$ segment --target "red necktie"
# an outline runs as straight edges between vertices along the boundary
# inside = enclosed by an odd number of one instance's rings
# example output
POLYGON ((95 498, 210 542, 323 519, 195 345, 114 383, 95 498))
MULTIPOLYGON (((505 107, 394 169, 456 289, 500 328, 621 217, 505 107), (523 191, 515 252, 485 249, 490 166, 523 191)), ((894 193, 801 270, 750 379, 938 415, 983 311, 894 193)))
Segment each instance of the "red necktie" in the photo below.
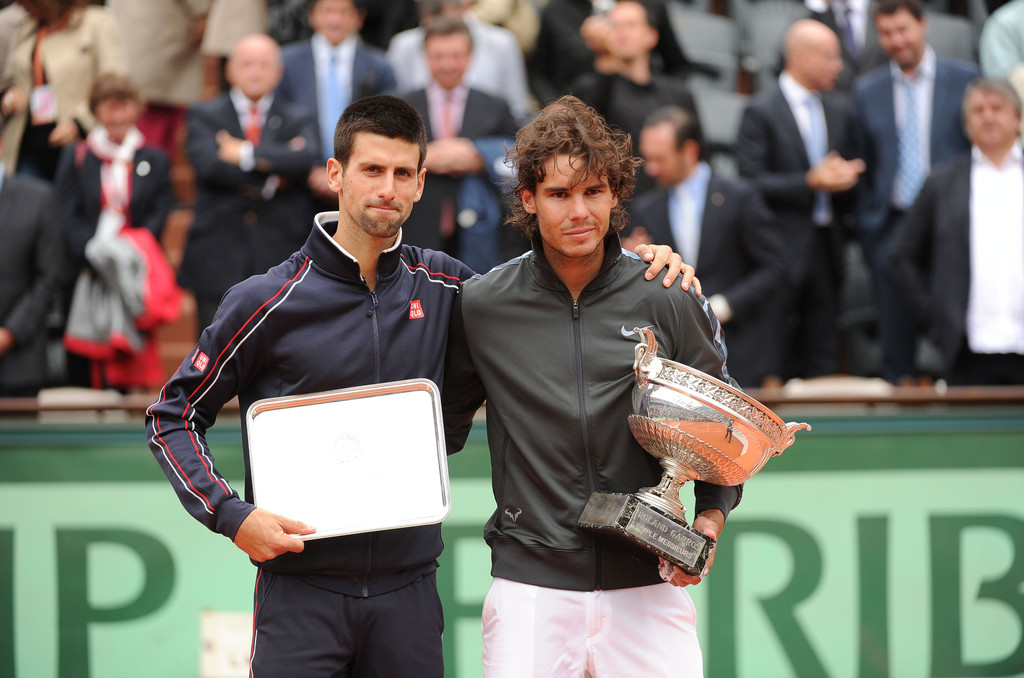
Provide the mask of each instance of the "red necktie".
MULTIPOLYGON (((440 130, 442 139, 454 138, 457 132, 454 128, 454 105, 452 92, 446 91, 443 96, 441 126, 440 130)), ((443 238, 450 238, 455 232, 455 207, 452 199, 447 199, 442 202, 440 218, 440 233, 443 238)))
POLYGON ((257 104, 253 103, 250 109, 247 124, 245 131, 245 138, 255 146, 258 145, 261 137, 262 127, 260 119, 259 109, 257 104))

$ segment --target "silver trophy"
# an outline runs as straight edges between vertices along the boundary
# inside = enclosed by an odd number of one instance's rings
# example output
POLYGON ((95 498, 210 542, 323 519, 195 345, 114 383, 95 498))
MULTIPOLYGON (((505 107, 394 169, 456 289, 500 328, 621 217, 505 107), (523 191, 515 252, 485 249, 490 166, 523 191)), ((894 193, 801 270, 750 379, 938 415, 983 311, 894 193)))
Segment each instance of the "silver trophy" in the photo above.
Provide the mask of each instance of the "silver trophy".
POLYGON ((698 480, 721 485, 739 485, 757 473, 771 457, 779 455, 793 443, 796 431, 812 428, 807 423, 785 423, 762 404, 728 384, 684 364, 658 358, 656 336, 650 329, 638 328, 633 331, 642 339, 635 349, 634 373, 637 387, 633 393, 633 407, 627 421, 635 438, 662 465, 663 473, 660 483, 632 494, 593 492, 578 522, 580 526, 628 540, 658 554, 690 574, 703 576, 715 540, 689 527, 679 493, 686 481, 698 480))

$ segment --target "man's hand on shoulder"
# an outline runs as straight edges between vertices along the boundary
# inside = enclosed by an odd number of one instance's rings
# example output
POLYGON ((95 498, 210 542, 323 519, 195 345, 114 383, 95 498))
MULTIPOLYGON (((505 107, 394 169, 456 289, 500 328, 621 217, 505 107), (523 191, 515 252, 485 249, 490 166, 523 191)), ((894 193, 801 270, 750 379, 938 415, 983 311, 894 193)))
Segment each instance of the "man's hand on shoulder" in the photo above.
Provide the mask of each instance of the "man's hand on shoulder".
POLYGON ((662 282, 664 287, 670 287, 677 278, 682 273, 680 284, 682 289, 688 290, 692 284, 697 294, 701 294, 701 286, 699 280, 695 275, 694 267, 684 263, 679 255, 666 245, 639 244, 633 250, 643 261, 651 263, 644 275, 646 280, 651 280, 667 266, 668 270, 662 282))
POLYGON ((254 560, 261 562, 271 559, 286 552, 303 552, 304 542, 290 535, 307 535, 315 533, 316 529, 298 521, 292 520, 257 507, 244 519, 235 535, 234 543, 254 560))

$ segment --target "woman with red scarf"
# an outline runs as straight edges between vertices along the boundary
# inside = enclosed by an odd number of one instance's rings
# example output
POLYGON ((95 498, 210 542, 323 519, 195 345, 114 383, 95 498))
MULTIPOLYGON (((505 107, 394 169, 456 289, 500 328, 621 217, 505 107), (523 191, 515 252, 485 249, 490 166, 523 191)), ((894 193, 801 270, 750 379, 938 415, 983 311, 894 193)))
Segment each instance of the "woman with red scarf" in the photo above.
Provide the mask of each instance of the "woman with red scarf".
POLYGON ((153 334, 156 327, 178 317, 181 293, 158 241, 173 203, 168 156, 161 150, 143 146, 143 138, 136 126, 141 107, 139 91, 127 77, 107 73, 96 78, 89 95, 90 108, 98 123, 85 140, 63 151, 56 178, 73 277, 64 343, 69 353, 89 360, 85 371, 81 361, 69 356, 69 377, 72 384, 116 388, 123 391, 158 386, 164 377, 153 334))

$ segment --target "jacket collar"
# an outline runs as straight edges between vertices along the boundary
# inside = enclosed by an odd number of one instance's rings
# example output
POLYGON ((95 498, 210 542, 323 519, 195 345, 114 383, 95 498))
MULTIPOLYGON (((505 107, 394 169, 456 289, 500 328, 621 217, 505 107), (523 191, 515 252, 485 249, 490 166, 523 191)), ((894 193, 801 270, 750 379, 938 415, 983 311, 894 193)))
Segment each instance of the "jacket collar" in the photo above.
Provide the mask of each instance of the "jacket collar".
MULTIPOLYGON (((338 226, 339 215, 338 211, 318 213, 314 218, 314 225, 311 232, 302 248, 302 252, 311 257, 314 264, 325 273, 333 277, 352 281, 363 282, 359 261, 333 238, 338 226)), ((402 234, 401 231, 394 245, 379 255, 377 265, 377 280, 382 281, 391 278, 397 273, 402 262, 401 247, 402 234)))
MULTIPOLYGON (((538 233, 532 240, 531 267, 542 286, 552 289, 565 290, 566 286, 556 274, 549 264, 545 255, 541 239, 538 233)), ((603 263, 597 276, 586 285, 585 290, 597 289, 604 286, 608 283, 613 270, 624 253, 617 233, 609 233, 604 240, 605 251, 603 263)))

